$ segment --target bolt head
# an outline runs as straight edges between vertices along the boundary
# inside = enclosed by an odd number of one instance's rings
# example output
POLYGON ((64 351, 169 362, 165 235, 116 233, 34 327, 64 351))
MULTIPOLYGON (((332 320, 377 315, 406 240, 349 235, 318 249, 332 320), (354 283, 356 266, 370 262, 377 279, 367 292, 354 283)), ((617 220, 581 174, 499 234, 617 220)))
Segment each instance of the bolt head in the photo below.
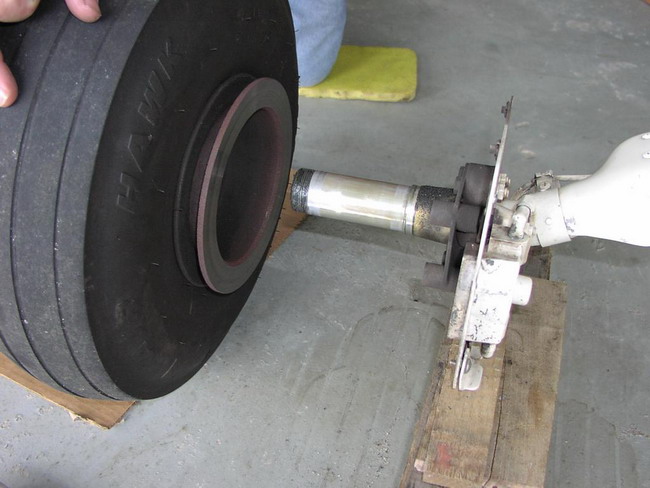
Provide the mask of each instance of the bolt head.
POLYGON ((642 157, 645 159, 650 159, 650 152, 647 152, 643 153, 642 157))
POLYGON ((650 132, 644 134, 640 137, 644 140, 650 140, 650 132))
POLYGON ((499 176, 497 186, 496 193, 497 201, 501 201, 509 197, 509 189, 510 181, 506 174, 501 173, 499 176))

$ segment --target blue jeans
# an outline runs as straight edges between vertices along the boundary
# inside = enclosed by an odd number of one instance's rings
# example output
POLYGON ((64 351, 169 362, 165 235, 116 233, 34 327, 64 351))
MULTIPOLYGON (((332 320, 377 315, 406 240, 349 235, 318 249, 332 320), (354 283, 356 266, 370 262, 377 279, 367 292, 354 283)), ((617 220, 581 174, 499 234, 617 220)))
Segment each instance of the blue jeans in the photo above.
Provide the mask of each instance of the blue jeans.
POLYGON ((298 65, 301 86, 312 86, 318 84, 326 78, 335 62, 342 42, 343 32, 346 20, 346 8, 347 0, 289 0, 292 12, 296 34, 298 65))

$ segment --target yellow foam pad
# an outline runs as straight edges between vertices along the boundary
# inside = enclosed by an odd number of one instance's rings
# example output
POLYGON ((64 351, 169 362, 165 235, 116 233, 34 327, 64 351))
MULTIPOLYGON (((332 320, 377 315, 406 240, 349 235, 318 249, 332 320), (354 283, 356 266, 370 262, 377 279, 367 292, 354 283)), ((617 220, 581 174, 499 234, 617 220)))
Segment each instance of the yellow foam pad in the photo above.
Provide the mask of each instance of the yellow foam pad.
POLYGON ((321 83, 312 87, 301 87, 298 93, 302 96, 316 98, 350 99, 389 102, 411 101, 415 97, 417 85, 417 56, 413 50, 404 48, 374 47, 364 47, 344 45, 340 49, 337 60, 329 76, 321 83))

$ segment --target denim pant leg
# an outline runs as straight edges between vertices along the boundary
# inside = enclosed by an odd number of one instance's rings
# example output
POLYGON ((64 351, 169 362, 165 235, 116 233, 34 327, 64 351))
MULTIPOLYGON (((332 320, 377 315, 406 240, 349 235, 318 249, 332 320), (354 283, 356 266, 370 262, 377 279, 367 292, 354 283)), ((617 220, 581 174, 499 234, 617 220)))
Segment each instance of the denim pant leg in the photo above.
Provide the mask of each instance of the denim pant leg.
POLYGON ((298 66, 301 86, 312 86, 318 84, 326 78, 335 62, 341 45, 346 18, 346 8, 347 0, 289 0, 292 11, 296 35, 298 66))

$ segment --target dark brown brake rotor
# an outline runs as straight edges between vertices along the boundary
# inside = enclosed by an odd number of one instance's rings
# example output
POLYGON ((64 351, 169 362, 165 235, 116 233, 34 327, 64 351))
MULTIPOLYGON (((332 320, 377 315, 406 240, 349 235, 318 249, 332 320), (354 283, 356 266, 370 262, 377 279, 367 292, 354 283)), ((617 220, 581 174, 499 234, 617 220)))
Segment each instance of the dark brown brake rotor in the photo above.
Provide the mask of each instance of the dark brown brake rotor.
POLYGON ((252 82, 244 88, 221 121, 212 146, 200 155, 208 161, 199 161, 198 167, 206 167, 201 180, 197 220, 197 251, 201 273, 207 285, 214 291, 224 294, 233 292, 245 283, 255 270, 269 245, 282 204, 279 187, 283 183, 287 165, 290 164, 292 147, 292 116, 287 94, 280 83, 270 78, 262 78, 252 82))

